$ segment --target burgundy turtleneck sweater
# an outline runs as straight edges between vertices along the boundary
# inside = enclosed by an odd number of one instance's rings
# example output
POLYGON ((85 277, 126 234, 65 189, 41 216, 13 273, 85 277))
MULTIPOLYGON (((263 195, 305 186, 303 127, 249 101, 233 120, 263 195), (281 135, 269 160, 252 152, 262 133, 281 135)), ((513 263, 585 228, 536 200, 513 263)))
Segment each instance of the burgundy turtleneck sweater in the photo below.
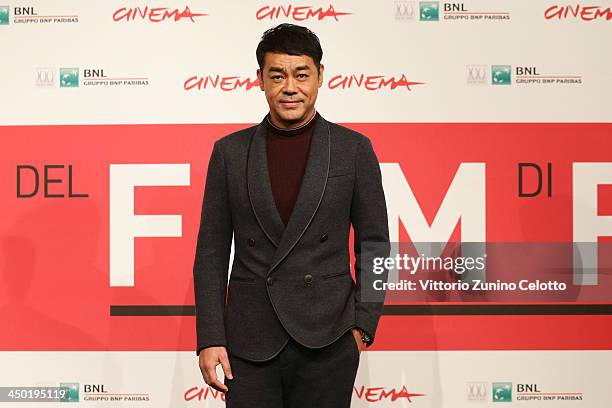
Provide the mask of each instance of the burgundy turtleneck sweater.
POLYGON ((316 123, 320 115, 315 111, 313 117, 306 123, 296 128, 286 129, 279 128, 270 122, 270 115, 266 115, 267 123, 267 135, 266 139, 268 168, 272 191, 279 213, 286 226, 297 198, 305 171, 310 148, 310 144, 316 123))

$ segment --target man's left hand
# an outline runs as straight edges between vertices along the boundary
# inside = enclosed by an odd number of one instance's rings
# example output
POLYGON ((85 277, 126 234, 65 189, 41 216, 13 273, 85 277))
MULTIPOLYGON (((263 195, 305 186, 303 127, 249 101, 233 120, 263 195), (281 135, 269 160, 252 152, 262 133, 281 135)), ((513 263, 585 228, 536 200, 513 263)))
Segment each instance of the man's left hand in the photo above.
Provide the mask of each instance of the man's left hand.
POLYGON ((362 352, 365 347, 365 345, 361 338, 361 334, 360 330, 356 328, 353 328, 351 329, 356 342, 360 353, 362 352))

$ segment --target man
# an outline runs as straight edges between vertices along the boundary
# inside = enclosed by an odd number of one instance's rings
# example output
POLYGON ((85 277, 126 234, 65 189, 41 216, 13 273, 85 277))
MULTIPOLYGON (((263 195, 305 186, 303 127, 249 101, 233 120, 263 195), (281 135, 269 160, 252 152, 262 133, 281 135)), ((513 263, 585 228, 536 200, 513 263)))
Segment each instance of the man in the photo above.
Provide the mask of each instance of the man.
POLYGON ((306 28, 290 24, 281 24, 264 33, 256 52, 259 68, 256 73, 269 105, 269 112, 260 124, 228 135, 216 141, 209 161, 194 265, 197 347, 200 368, 206 384, 225 393, 227 408, 259 407, 272 408, 338 408, 349 407, 361 350, 373 343, 386 292, 371 290, 373 279, 387 281, 388 271, 373 277, 371 265, 373 256, 388 256, 390 250, 386 205, 379 164, 370 140, 362 134, 325 120, 314 108, 319 88, 323 83, 322 51, 317 36, 306 28), (355 283, 351 277, 348 241, 351 223, 354 229, 355 283), (228 270, 233 234, 235 252, 228 285, 228 270), (222 384, 217 376, 216 367, 221 364, 225 378, 222 384))

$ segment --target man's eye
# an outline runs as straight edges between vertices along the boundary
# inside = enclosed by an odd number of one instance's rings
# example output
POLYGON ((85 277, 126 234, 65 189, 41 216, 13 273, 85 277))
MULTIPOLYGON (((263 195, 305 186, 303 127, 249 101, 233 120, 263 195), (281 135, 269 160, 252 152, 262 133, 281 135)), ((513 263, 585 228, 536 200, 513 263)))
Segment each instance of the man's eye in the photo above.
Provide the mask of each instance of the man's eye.
POLYGON ((306 74, 299 74, 298 77, 303 78, 305 78, 309 76, 306 74))
POLYGON ((272 76, 272 79, 279 79, 282 77, 279 75, 276 75, 272 76))

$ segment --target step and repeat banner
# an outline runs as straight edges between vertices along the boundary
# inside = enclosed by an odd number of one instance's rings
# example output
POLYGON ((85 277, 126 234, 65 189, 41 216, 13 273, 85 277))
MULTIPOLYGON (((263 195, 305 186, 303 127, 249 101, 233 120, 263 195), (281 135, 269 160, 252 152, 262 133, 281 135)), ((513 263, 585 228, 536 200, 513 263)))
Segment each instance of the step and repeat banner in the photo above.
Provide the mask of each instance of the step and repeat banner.
POLYGON ((197 362, 192 271, 207 166, 214 140, 262 121, 269 108, 257 82, 255 50, 263 31, 284 21, 307 26, 319 36, 323 49, 324 79, 316 106, 324 118, 362 132, 371 139, 381 165, 392 240, 400 254, 416 247, 422 258, 459 250, 486 261, 486 273, 469 279, 489 284, 475 290, 462 288, 454 274, 426 283, 413 273, 402 274, 385 306, 374 345, 362 354, 353 394, 354 407, 477 407, 496 406, 545 407, 608 407, 612 348, 612 55, 608 50, 612 32, 612 0, 600 0, 339 1, 233 1, 56 1, 0 2, 0 77, 0 195, 0 387, 6 406, 33 406, 35 402, 16 402, 38 387, 61 387, 61 402, 47 402, 47 406, 71 403, 95 407, 224 407, 224 395, 204 384, 197 362))

